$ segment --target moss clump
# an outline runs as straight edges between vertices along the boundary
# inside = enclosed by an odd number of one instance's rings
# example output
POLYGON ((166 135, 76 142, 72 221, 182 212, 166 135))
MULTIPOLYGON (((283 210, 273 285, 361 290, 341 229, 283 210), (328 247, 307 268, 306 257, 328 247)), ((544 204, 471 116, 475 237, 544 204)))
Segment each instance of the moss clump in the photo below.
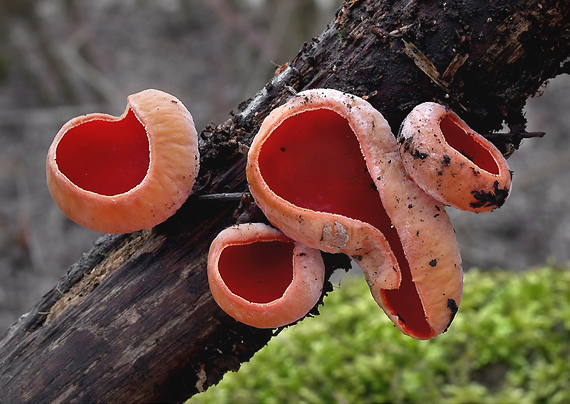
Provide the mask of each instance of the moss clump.
POLYGON ((448 332, 429 341, 417 341, 403 335, 395 328, 372 299, 366 284, 362 278, 348 278, 326 298, 320 316, 306 320, 286 330, 274 339, 237 373, 227 374, 219 384, 191 399, 188 403, 322 403, 337 402, 360 403, 518 403, 570 403, 570 269, 548 266, 524 272, 470 270, 465 277, 464 298, 458 314, 448 332))

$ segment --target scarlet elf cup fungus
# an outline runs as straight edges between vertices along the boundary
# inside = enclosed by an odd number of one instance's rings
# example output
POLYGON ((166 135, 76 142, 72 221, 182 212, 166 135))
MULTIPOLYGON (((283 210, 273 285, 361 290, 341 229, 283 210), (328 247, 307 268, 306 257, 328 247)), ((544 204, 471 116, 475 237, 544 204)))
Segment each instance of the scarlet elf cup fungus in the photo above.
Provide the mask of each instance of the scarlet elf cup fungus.
POLYGON ((320 251, 290 239, 278 230, 262 223, 247 223, 233 226, 222 231, 214 240, 211 245, 208 258, 208 276, 211 292, 218 305, 228 314, 240 322, 259 328, 274 328, 289 324, 302 318, 315 306, 321 296, 324 280, 324 265, 320 251))
POLYGON ((155 226, 174 214, 191 193, 199 168, 199 155, 196 132, 191 114, 177 98, 161 91, 151 89, 129 96, 125 112, 119 117, 96 113, 73 118, 60 129, 48 151, 46 166, 48 187, 53 198, 64 214, 77 223, 93 230, 108 233, 126 233, 155 226))
POLYGON ((402 159, 408 173, 424 191, 439 201, 443 203, 459 209, 476 212, 490 211, 502 206, 509 195, 511 188, 511 174, 506 160, 497 148, 485 138, 472 130, 467 124, 452 111, 437 103, 427 102, 415 107, 402 123, 398 137, 402 159))
POLYGON ((407 175, 402 164, 395 138, 383 116, 363 99, 334 90, 320 89, 301 92, 267 116, 254 140, 248 155, 247 174, 250 191, 270 222, 291 238, 327 252, 348 254, 358 262, 364 272, 374 298, 400 330, 414 338, 428 339, 446 330, 457 310, 462 294, 462 278, 461 261, 453 229, 443 206, 425 193, 407 175))

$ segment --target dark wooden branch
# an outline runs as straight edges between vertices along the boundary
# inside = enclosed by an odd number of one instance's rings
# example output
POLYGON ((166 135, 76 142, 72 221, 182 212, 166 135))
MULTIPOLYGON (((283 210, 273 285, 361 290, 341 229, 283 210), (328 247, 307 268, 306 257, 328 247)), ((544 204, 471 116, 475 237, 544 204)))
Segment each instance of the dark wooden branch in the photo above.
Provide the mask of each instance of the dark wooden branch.
MULTIPOLYGON (((0 337, 0 403, 180 402, 218 382, 227 370, 235 370, 268 342, 275 330, 259 330, 236 322, 220 310, 210 296, 206 274, 206 257, 210 243, 219 231, 236 222, 265 220, 246 193, 240 198, 213 198, 206 195, 246 192, 244 152, 266 115, 297 91, 318 87, 332 87, 364 97, 383 113, 396 132, 404 116, 418 103, 433 99, 449 104, 475 129, 483 133, 494 133, 505 121, 512 133, 490 137, 507 155, 517 148, 526 131, 522 109, 527 98, 535 93, 544 81, 568 69, 566 61, 570 54, 570 6, 566 0, 445 1, 425 0, 388 1, 378 0, 352 0, 345 3, 322 34, 306 44, 291 62, 281 67, 275 77, 253 98, 242 103, 223 125, 206 127, 200 135, 201 169, 195 192, 175 216, 153 229, 126 235, 104 236, 35 307, 0 337)), ((345 256, 326 256, 328 273, 348 264, 345 256)))

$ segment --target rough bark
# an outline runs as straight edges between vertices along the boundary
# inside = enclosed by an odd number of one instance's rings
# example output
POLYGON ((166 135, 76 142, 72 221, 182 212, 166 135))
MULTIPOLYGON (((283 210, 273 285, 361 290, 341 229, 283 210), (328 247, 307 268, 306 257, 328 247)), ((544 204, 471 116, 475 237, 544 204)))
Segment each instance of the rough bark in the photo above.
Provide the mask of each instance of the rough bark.
MULTIPOLYGON (((206 256, 210 242, 220 230, 238 221, 264 220, 249 198, 210 200, 203 196, 214 193, 246 191, 244 152, 265 116, 294 93, 308 88, 327 87, 347 91, 367 99, 386 116, 394 131, 413 106, 425 100, 440 100, 455 109, 473 128, 488 134, 507 124, 511 133, 491 137, 506 155, 517 148, 526 129, 522 109, 526 101, 548 79, 569 70, 567 59, 570 55, 570 6, 566 0, 507 0, 421 1, 348 0, 320 36, 305 44, 294 60, 279 69, 274 78, 253 98, 242 103, 224 124, 205 128, 200 134, 201 170, 195 192, 175 216, 153 229, 126 235, 104 236, 39 303, 0 337, 0 403, 159 402, 180 402, 218 382, 226 371, 235 370, 268 342, 276 330, 259 330, 236 322, 219 309, 209 293, 206 274, 206 256)), ((346 256, 327 256, 328 273, 347 264, 346 256)))

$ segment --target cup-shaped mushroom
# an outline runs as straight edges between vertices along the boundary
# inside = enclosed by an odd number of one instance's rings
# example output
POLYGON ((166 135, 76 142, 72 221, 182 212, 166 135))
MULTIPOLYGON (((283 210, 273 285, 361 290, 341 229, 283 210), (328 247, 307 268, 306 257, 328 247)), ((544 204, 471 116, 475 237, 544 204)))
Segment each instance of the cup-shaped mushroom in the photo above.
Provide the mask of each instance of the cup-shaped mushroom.
POLYGON ((126 233, 155 226, 170 217, 184 203, 191 191, 197 177, 199 166, 199 155, 196 130, 191 114, 177 98, 161 91, 151 89, 129 96, 125 112, 119 117, 96 113, 76 117, 64 124, 56 136, 48 152, 46 166, 48 188, 53 198, 65 215, 77 223, 92 230, 109 233, 126 233))
POLYGON ((224 311, 235 319, 248 325, 259 328, 274 328, 290 324, 304 317, 318 302, 322 293, 325 269, 320 251, 288 238, 280 231, 267 225, 259 223, 247 223, 230 227, 221 232, 214 240, 211 245, 208 258, 208 278, 211 292, 215 300, 224 311))
POLYGON ((383 116, 363 99, 334 90, 319 89, 301 92, 267 116, 253 142, 248 155, 247 176, 252 195, 271 223, 291 238, 327 252, 347 254, 357 261, 364 272, 374 298, 401 330, 415 338, 429 338, 447 329, 461 298, 462 282, 461 262, 453 228, 443 206, 423 192, 406 174, 399 155, 396 140, 383 116))
POLYGON ((452 111, 438 103, 426 102, 415 107, 405 119, 401 126, 398 137, 401 155, 407 172, 422 189, 434 198, 443 203, 462 210, 477 212, 491 211, 503 205, 510 193, 511 187, 511 174, 506 160, 499 150, 490 142, 472 129, 452 111))

